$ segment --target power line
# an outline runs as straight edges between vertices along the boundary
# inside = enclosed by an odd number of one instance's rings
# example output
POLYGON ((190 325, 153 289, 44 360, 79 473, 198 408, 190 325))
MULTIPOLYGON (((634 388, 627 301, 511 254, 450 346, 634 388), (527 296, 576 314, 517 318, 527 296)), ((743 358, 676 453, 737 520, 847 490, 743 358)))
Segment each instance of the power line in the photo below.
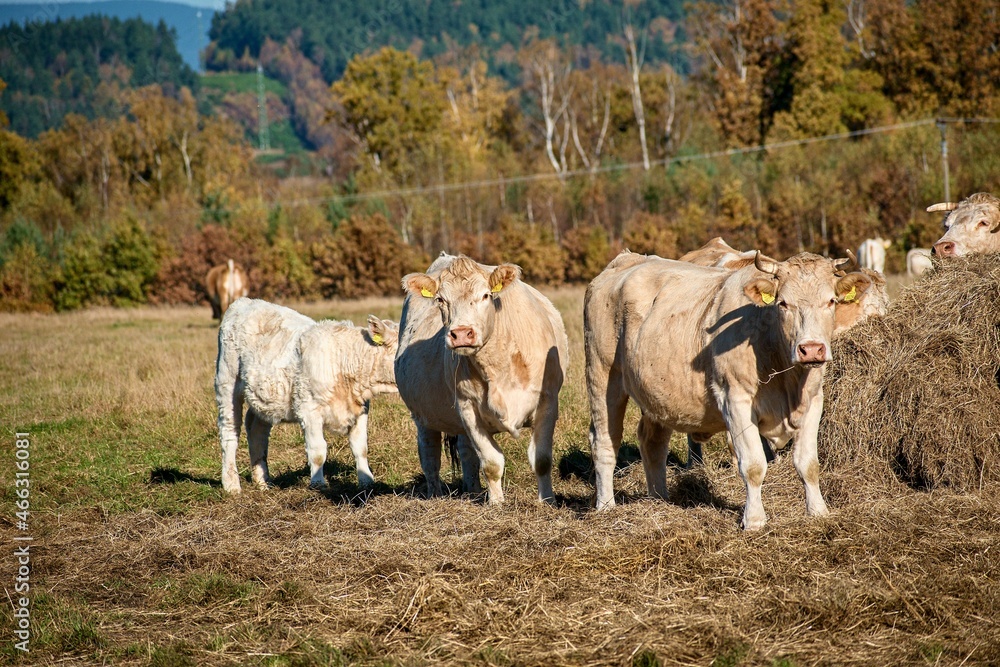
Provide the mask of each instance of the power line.
MULTIPOLYGON (((364 201, 384 198, 443 193, 514 184, 520 184, 557 179, 565 179, 596 174, 643 169, 645 165, 640 161, 626 163, 603 165, 595 168, 570 170, 561 173, 549 172, 435 185, 407 187, 315 198, 307 198, 282 202, 283 205, 292 206, 338 202, 364 201)), ((754 146, 713 151, 684 156, 676 156, 651 161, 651 166, 662 166, 784 149, 792 147, 853 138, 931 125, 938 122, 951 123, 1000 123, 1000 119, 984 118, 946 118, 931 118, 815 137, 775 142, 754 146)))

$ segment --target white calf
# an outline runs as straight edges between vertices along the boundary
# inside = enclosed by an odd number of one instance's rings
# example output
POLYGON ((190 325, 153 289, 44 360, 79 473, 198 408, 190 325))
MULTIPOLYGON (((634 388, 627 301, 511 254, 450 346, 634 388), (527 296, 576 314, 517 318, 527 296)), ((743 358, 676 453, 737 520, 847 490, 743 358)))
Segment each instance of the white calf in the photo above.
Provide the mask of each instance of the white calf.
POLYGON ((264 489, 270 481, 267 465, 268 440, 272 425, 283 422, 298 422, 303 428, 312 486, 326 487, 323 469, 328 449, 323 433, 324 424, 348 436, 361 487, 375 482, 367 461, 367 417, 372 395, 396 391, 393 366, 399 330, 395 323, 369 316, 367 329, 356 327, 350 322, 316 321, 287 308, 262 301, 243 298, 234 302, 226 312, 220 326, 215 386, 222 460, 222 487, 229 493, 239 493, 240 482, 235 460, 244 402, 248 407, 245 420, 253 482, 264 489))

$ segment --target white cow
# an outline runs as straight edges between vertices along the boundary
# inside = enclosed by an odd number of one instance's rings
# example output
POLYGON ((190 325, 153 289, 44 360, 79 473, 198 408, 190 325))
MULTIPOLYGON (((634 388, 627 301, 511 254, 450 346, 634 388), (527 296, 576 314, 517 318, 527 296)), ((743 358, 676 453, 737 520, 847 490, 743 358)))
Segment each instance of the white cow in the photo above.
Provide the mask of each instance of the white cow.
POLYGON ((323 432, 324 424, 340 434, 347 434, 355 461, 360 486, 367 487, 375 482, 367 461, 367 420, 370 401, 374 394, 396 392, 393 365, 398 336, 397 324, 369 315, 367 330, 347 322, 325 321, 317 322, 293 310, 259 300, 241 298, 229 307, 220 326, 215 382, 222 461, 222 485, 227 492, 238 493, 241 487, 235 459, 244 404, 248 407, 245 420, 253 483, 265 489, 270 480, 267 464, 268 441, 272 426, 282 422, 298 422, 303 429, 312 487, 326 487, 323 469, 328 451, 323 432))
POLYGON ((886 255, 885 251, 891 247, 892 241, 877 237, 873 239, 868 239, 862 242, 859 247, 857 257, 861 267, 884 273, 886 255))
POLYGON ((503 503, 501 482, 505 460, 492 435, 505 431, 517 438, 520 429, 531 425, 533 432, 527 455, 538 482, 538 496, 542 501, 553 502, 551 475, 553 433, 558 414, 558 396, 568 365, 568 344, 561 316, 543 295, 520 280, 521 270, 516 265, 485 266, 463 256, 441 255, 426 272, 407 275, 402 281, 406 295, 400 326, 400 339, 395 368, 400 395, 410 410, 418 432, 418 448, 430 495, 440 495, 441 433, 458 435, 464 483, 468 490, 479 491, 479 463, 487 480, 489 503, 503 503))
POLYGON ((1000 252, 1000 199, 990 193, 976 193, 958 203, 948 202, 936 204, 927 208, 927 212, 942 211, 949 212, 943 223, 946 233, 933 245, 933 254, 943 257, 960 256, 976 253, 991 253, 1000 252))
POLYGON ((845 273, 848 266, 804 252, 783 262, 758 261, 737 271, 698 266, 683 262, 621 254, 588 287, 583 310, 587 384, 592 416, 590 438, 596 478, 596 505, 599 510, 614 505, 613 475, 627 401, 632 398, 642 411, 637 433, 649 492, 653 497, 666 497, 666 461, 671 431, 706 435, 726 430, 731 435, 747 494, 742 527, 758 529, 767 521, 760 495, 767 464, 759 436, 783 444, 794 438, 793 462, 805 488, 807 513, 815 516, 828 513, 818 485, 817 437, 823 402, 823 372, 831 353, 837 301, 858 298, 871 284, 870 278, 859 272, 845 273))
POLYGON ((907 275, 911 278, 919 277, 933 268, 931 259, 932 253, 932 249, 920 248, 914 248, 908 251, 906 258, 907 275))

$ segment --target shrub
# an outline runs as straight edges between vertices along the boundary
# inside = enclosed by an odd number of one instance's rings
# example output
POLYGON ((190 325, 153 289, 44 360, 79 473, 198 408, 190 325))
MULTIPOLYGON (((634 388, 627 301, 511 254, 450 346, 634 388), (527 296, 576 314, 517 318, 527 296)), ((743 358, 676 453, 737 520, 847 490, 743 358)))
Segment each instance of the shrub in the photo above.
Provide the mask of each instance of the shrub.
POLYGON ((399 235, 381 213, 368 216, 356 214, 341 223, 332 237, 312 245, 312 270, 316 277, 320 293, 325 297, 357 298, 362 296, 399 294, 401 277, 407 273, 425 268, 427 264, 426 258, 415 249, 405 244, 399 235))
POLYGON ((628 221, 624 238, 624 246, 634 252, 642 254, 653 254, 666 258, 675 258, 679 256, 677 248, 677 234, 667 227, 667 220, 662 215, 638 212, 628 221))
POLYGON ((612 250, 605 231, 599 227, 582 227, 568 231, 564 234, 561 245, 566 258, 565 273, 565 280, 572 282, 583 282, 590 281, 601 272, 612 258, 612 250))
POLYGON ((501 229, 500 248, 503 261, 519 265, 522 269, 525 282, 556 285, 563 283, 565 273, 562 248, 555 241, 547 228, 540 225, 529 225, 514 217, 506 217, 500 222, 501 229))
POLYGON ((4 253, 4 261, 0 271, 0 310, 9 311, 52 311, 52 295, 51 266, 47 259, 39 254, 34 244, 24 243, 16 246, 13 250, 4 253))

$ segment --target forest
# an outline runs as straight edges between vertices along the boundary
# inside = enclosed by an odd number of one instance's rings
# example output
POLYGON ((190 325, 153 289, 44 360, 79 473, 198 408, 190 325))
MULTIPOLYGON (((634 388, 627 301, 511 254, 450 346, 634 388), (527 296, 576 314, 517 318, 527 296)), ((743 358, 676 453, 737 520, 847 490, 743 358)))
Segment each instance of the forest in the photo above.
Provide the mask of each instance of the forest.
POLYGON ((0 28, 0 78, 8 84, 7 92, 0 100, 0 108, 9 118, 9 129, 25 137, 35 138, 44 131, 59 127, 68 112, 90 117, 119 115, 121 111, 116 99, 117 90, 156 84, 162 86, 169 95, 177 95, 182 87, 197 91, 198 75, 184 63, 176 47, 176 34, 162 22, 155 26, 140 19, 123 20, 101 16, 91 16, 78 19, 30 22, 24 25, 14 22, 0 28))
MULTIPOLYGON (((941 140, 948 139, 951 198, 1000 189, 1000 89, 1000 16, 987 0, 727 0, 689 4, 675 19, 656 3, 588 2, 547 37, 541 25, 514 35, 520 3, 506 3, 510 14, 482 12, 479 22, 504 39, 442 40, 440 51, 412 43, 358 47, 339 70, 320 47, 322 22, 306 20, 313 3, 303 2, 296 26, 262 30, 279 20, 268 2, 237 2, 216 20, 208 62, 240 70, 259 61, 267 78, 266 103, 271 123, 287 120, 309 152, 298 156, 255 150, 259 134, 256 91, 234 87, 204 95, 216 74, 207 73, 200 86, 165 77, 149 81, 141 63, 161 61, 107 50, 74 51, 58 41, 26 40, 16 56, 51 73, 53 95, 93 70, 119 83, 98 82, 93 97, 114 112, 67 106, 65 118, 39 134, 22 130, 10 105, 10 124, 0 135, 0 309, 63 310, 99 304, 198 303, 204 298, 201 280, 211 265, 231 257, 248 267, 256 296, 282 300, 398 293, 398 278, 446 248, 488 262, 518 262, 531 282, 550 284, 589 281, 621 247, 673 258, 720 234, 733 245, 785 256, 804 250, 837 256, 875 233, 893 241, 887 270, 899 272, 907 249, 931 244, 940 234, 940 218, 923 210, 943 197, 941 140), (669 36, 682 61, 657 54, 654 35, 669 36), (236 34, 260 36, 258 42, 236 42, 236 34)), ((23 76, 36 66, 11 71, 11 49, 0 52, 4 105, 35 90, 23 76)), ((446 28, 421 26, 419 11, 400 1, 391 24, 431 37, 446 28)), ((350 11, 345 3, 332 3, 330 15, 350 11)))

